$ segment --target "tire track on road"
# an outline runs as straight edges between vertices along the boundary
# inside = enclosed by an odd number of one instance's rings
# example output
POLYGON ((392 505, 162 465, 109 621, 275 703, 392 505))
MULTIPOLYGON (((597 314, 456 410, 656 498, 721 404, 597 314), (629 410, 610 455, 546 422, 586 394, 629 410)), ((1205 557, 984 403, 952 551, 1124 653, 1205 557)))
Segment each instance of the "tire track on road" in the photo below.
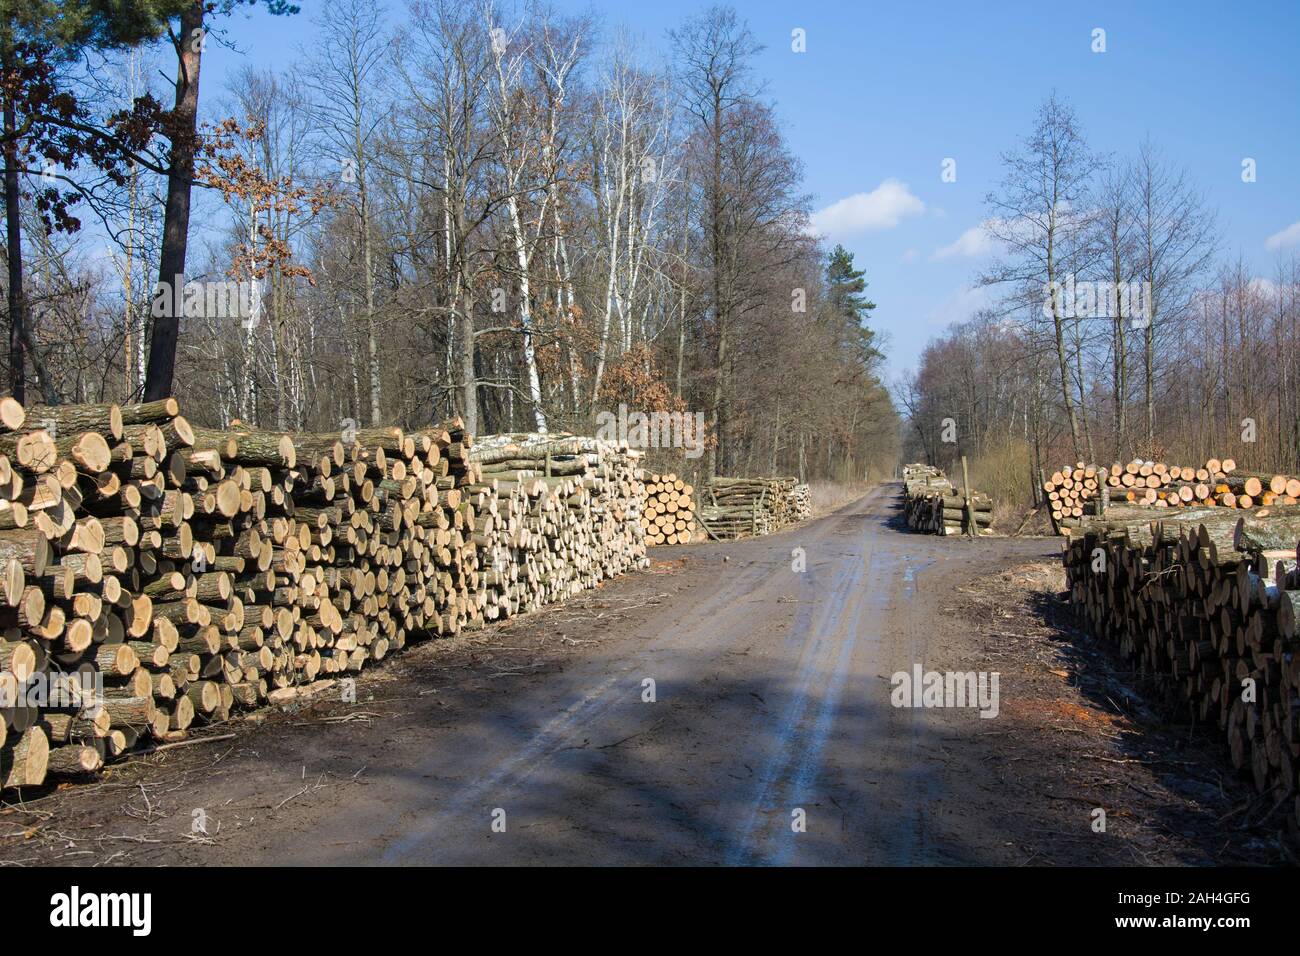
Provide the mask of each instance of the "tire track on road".
MULTIPOLYGON (((610 691, 626 682, 630 673, 654 669, 645 665, 645 656, 690 643, 700 630, 710 627, 717 612, 753 592, 753 588, 769 575, 767 569, 756 562, 726 582, 719 591, 704 600, 693 613, 697 622, 684 629, 670 631, 655 639, 622 665, 619 673, 610 676, 548 721, 506 757, 496 763, 430 818, 392 842, 384 852, 382 862, 386 864, 405 862, 434 862, 444 847, 431 845, 438 832, 456 832, 453 819, 471 812, 484 816, 494 806, 508 802, 508 795, 529 780, 541 766, 607 716, 614 707, 627 702, 626 696, 611 695, 610 691)), ((436 758, 426 770, 436 769, 442 762, 436 758)))
POLYGON ((826 621, 839 615, 851 595, 852 586, 860 580, 861 573, 854 563, 842 565, 819 613, 815 613, 804 644, 804 652, 795 679, 796 689, 778 724, 774 739, 770 742, 771 751, 754 795, 749 801, 750 807, 745 824, 730 840, 726 860, 727 865, 741 865, 749 862, 756 851, 753 845, 755 832, 760 828, 760 818, 771 804, 771 795, 788 767, 793 746, 806 735, 802 731, 806 713, 815 682, 820 678, 825 667, 824 651, 830 642, 824 634, 826 621))

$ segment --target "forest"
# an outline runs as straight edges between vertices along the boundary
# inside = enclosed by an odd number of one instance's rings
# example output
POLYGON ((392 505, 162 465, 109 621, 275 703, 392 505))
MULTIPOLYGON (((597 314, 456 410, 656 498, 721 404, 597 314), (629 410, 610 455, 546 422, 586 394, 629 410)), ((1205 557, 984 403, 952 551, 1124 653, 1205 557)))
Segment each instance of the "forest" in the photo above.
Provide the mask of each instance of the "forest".
POLYGON ((753 66, 761 46, 737 11, 707 8, 662 37, 663 61, 616 22, 559 14, 542 4, 413 0, 391 16, 366 0, 326 0, 306 6, 262 0, 263 13, 311 19, 314 41, 272 69, 247 65, 206 82, 204 51, 238 47, 254 3, 235 0, 1 0, 0 67, 3 71, 8 392, 44 404, 142 401, 177 395, 187 416, 202 425, 326 431, 381 424, 415 427, 460 415, 471 434, 535 431, 592 433, 601 414, 675 412, 705 421, 704 454, 678 466, 706 474, 792 474, 804 479, 861 481, 872 468, 893 470, 901 426, 882 376, 884 341, 871 327, 866 268, 813 233, 801 162, 786 145, 780 112, 753 66))

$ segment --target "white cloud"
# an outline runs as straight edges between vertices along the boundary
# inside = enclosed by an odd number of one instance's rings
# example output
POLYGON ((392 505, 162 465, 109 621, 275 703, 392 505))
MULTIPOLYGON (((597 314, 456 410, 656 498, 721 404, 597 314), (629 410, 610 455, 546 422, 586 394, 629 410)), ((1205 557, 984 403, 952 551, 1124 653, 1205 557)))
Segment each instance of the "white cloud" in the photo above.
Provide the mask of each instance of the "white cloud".
POLYGON ((968 320, 981 310, 989 307, 994 299, 988 286, 962 286, 930 312, 926 319, 928 325, 945 327, 953 323, 968 320))
POLYGON ((902 257, 902 262, 908 264, 916 261, 920 257, 920 252, 914 248, 909 248, 904 253, 902 257))
POLYGON ((986 228, 985 222, 966 230, 952 243, 936 250, 931 257, 934 261, 952 258, 977 258, 986 256, 993 251, 993 241, 986 228))
POLYGON ((814 214, 812 218, 814 231, 832 238, 842 238, 865 232, 895 228, 905 217, 919 215, 925 211, 925 203, 914 195, 906 184, 890 177, 870 192, 858 193, 840 200, 814 214))
POLYGON ((1269 237, 1265 242, 1265 248, 1269 251, 1276 251, 1300 244, 1300 221, 1298 221, 1269 237))

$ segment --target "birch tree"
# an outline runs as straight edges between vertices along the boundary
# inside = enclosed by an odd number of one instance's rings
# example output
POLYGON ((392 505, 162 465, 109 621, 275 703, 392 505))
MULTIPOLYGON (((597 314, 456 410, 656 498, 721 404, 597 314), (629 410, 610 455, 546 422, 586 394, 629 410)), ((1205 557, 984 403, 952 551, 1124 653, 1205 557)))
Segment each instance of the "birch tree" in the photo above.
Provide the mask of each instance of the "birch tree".
POLYGON ((627 39, 621 39, 605 61, 600 78, 591 131, 591 182, 600 251, 598 259, 604 269, 599 342, 590 400, 593 406, 598 398, 611 346, 611 333, 617 320, 620 352, 630 349, 633 339, 633 317, 650 247, 660 239, 662 203, 679 171, 679 157, 672 139, 672 107, 661 78, 637 66, 627 39))
POLYGON ((508 234, 515 263, 523 370, 527 395, 537 431, 546 432, 547 426, 535 349, 530 270, 542 228, 549 216, 548 205, 552 194, 548 183, 538 180, 534 175, 540 165, 539 147, 544 136, 535 125, 536 111, 522 85, 532 46, 524 34, 522 20, 531 14, 526 7, 519 21, 507 28, 493 0, 486 0, 482 7, 483 25, 489 37, 494 81, 488 100, 490 114, 500 146, 498 153, 505 200, 508 234), (524 220, 521 210, 523 203, 540 196, 540 205, 531 228, 524 220))

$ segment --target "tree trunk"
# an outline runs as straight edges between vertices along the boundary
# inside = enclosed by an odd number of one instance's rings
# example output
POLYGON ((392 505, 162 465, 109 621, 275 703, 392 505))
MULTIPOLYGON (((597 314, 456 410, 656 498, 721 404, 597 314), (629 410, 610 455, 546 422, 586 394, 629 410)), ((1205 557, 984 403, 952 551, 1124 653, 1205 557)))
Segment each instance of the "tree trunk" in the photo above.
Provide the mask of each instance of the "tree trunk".
MULTIPOLYGON (((1114 329, 1115 338, 1113 367, 1114 419, 1113 453, 1116 458, 1121 458, 1127 453, 1125 448, 1127 425, 1127 347, 1125 331, 1124 296, 1116 295, 1117 311, 1114 329)), ((1118 289, 1123 278, 1123 271, 1120 257, 1118 229, 1112 229, 1112 277, 1118 289)))
MULTIPOLYGON (((1081 456, 1079 421, 1071 395, 1069 365, 1065 347, 1063 320, 1060 314, 1059 297, 1052 297, 1052 317, 1054 326, 1055 344, 1063 402, 1070 428, 1073 453, 1077 459, 1081 456)), ((1056 288, 1056 270, 1054 258, 1054 238, 1049 231, 1047 243, 1047 274, 1048 290, 1056 288)), ((1054 219, 1055 213, 1051 212, 1048 217, 1054 219)), ((1049 230, 1054 230, 1054 226, 1049 226, 1049 230)))
POLYGON ((180 317, 179 312, 185 267, 190 211, 190 194, 195 165, 200 62, 204 39, 204 2, 198 0, 181 15, 179 34, 176 39, 178 65, 174 108, 169 127, 172 152, 168 180, 159 274, 160 294, 168 295, 167 306, 154 319, 144 394, 144 401, 153 401, 172 395, 180 317))
POLYGON ((9 339, 10 392, 19 403, 25 402, 25 362, 23 336, 26 319, 23 270, 21 255, 21 233, 19 185, 17 165, 17 145, 15 137, 15 111, 11 101, 7 98, 4 106, 5 154, 5 177, 8 273, 8 308, 10 320, 9 339))
POLYGON ((374 272, 367 184, 366 179, 364 144, 360 138, 360 130, 358 126, 356 145, 359 197, 359 225, 364 273, 366 309, 366 326, 369 390, 369 409, 371 424, 377 427, 381 422, 381 386, 378 354, 374 284, 374 272))
POLYGON ((1080 329, 1080 320, 1075 318, 1075 338, 1076 346, 1075 361, 1079 396, 1078 409, 1082 422, 1082 426, 1086 456, 1086 460, 1095 462, 1096 458, 1088 412, 1088 406, 1083 365, 1083 354, 1082 333, 1080 329))
POLYGON ((542 402, 542 395, 532 333, 531 292, 529 277, 530 258, 526 245, 526 237, 520 216, 516 197, 511 195, 508 204, 517 264, 520 271, 518 285, 520 318, 522 329, 522 348, 529 398, 532 405, 534 425, 537 432, 545 434, 548 429, 542 402))
POLYGON ((460 372, 462 396, 462 415, 468 434, 478 434, 477 391, 475 360, 475 328, 472 299, 468 296, 464 296, 465 306, 461 314, 461 323, 462 329, 460 359, 460 372))
POLYGON ((621 221, 624 190, 623 180, 620 179, 618 199, 613 208, 609 209, 600 201, 599 188, 597 186, 597 221, 605 221, 602 212, 609 216, 609 257, 601 335, 590 399, 590 410, 594 410, 599 398, 599 393, 605 371, 616 288, 616 281, 621 230, 621 221))
POLYGON ((710 452, 710 473, 720 475, 725 464, 725 414, 722 409, 725 398, 725 364, 727 360, 727 310, 723 304, 724 295, 721 271, 723 238, 721 218, 722 210, 722 107, 720 94, 715 93, 713 105, 712 155, 712 177, 710 201, 712 270, 715 321, 718 335, 717 362, 711 406, 711 422, 716 442, 710 452))
MULTIPOLYGON (((12 397, 20 403, 25 402, 25 364, 23 334, 26 321, 26 309, 23 278, 18 158, 18 145, 16 135, 16 111, 11 96, 5 95, 3 109, 5 172, 4 176, 7 234, 8 286, 10 390, 12 397)), ((7 76, 13 67, 12 21, 5 23, 3 42, 3 68, 7 76)))

